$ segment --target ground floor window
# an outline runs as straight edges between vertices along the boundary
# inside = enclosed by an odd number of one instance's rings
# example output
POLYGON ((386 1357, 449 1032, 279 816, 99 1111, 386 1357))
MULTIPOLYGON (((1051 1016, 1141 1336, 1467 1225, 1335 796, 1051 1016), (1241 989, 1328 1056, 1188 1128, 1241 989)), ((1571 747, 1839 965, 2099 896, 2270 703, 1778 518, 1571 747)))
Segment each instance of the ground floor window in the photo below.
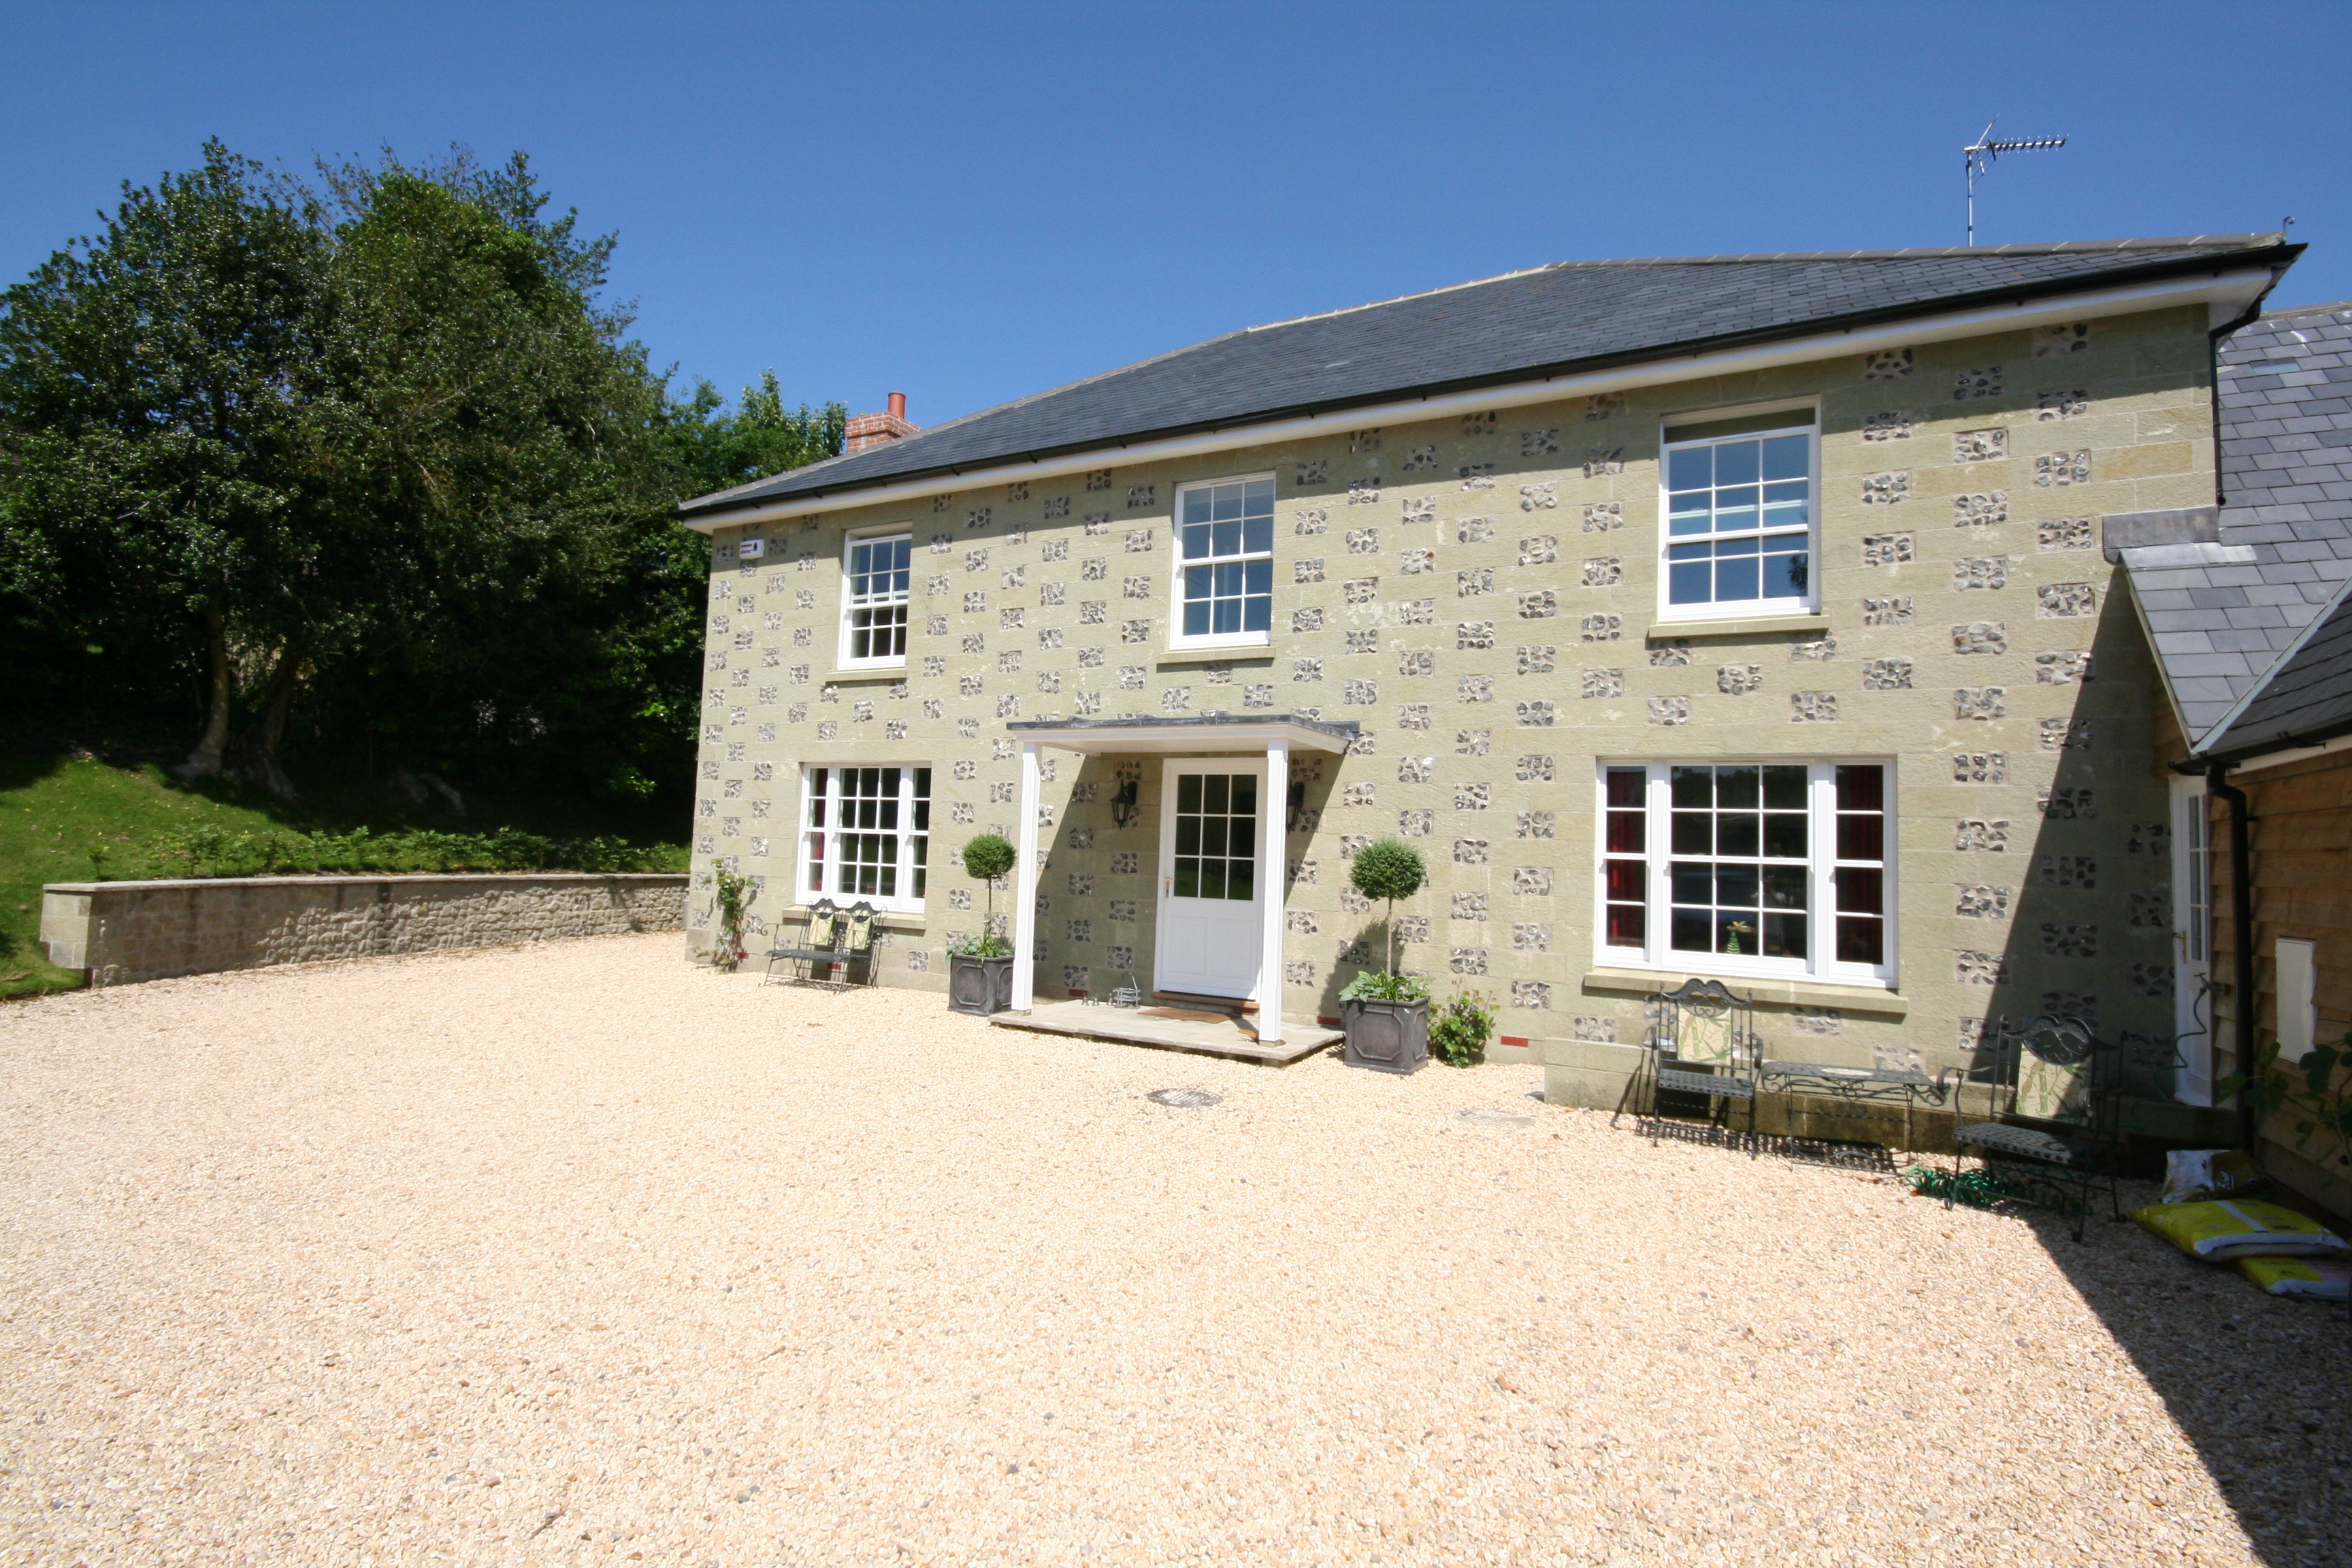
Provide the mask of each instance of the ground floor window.
POLYGON ((1599 917, 1603 961, 1702 973, 1811 974, 1867 983, 1892 981, 1891 891, 1886 857, 1892 805, 1887 766, 1881 763, 1717 761, 1609 764, 1601 769, 1599 917))
POLYGON ((926 889, 931 778, 929 768, 813 766, 803 770, 802 847, 796 884, 806 901, 829 897, 843 902, 864 898, 882 910, 921 910, 926 889))

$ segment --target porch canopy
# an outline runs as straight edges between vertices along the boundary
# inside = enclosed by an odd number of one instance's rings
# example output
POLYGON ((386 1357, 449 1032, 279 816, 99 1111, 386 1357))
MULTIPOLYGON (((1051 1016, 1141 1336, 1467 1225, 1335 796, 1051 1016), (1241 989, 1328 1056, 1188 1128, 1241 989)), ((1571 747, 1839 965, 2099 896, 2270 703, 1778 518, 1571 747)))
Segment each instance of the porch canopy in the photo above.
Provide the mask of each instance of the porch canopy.
POLYGON ((1358 723, 1287 713, 1244 716, 1214 712, 1195 715, 1054 719, 1009 722, 1004 728, 1021 742, 1012 1006, 1026 1013, 1034 1005, 1040 791, 1039 751, 1046 746, 1086 754, 1264 755, 1266 769, 1264 825, 1257 837, 1257 885, 1264 892, 1256 1032, 1262 1044, 1280 1042, 1286 842, 1282 825, 1288 796, 1289 755, 1294 749, 1344 753, 1360 731, 1358 723))

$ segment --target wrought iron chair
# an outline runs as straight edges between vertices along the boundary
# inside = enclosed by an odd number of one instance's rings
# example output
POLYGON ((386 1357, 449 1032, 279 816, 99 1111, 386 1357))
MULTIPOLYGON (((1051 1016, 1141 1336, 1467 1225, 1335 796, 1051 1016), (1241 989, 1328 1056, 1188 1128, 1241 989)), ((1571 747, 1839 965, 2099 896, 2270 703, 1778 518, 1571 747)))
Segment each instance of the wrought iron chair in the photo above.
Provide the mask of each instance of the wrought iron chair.
POLYGON ((812 906, 804 942, 798 944, 777 943, 767 954, 767 978, 774 979, 774 964, 779 959, 798 962, 807 967, 793 983, 837 990, 846 985, 848 967, 856 961, 865 961, 867 984, 873 984, 873 950, 876 913, 870 902, 861 900, 844 911, 826 898, 812 906), (819 970, 841 969, 845 977, 841 982, 820 976, 819 970))
POLYGON ((1724 1135, 1736 1136, 1730 1123, 1735 1101, 1748 1104, 1749 1124, 1745 1141, 1752 1157, 1758 1150, 1757 1109, 1760 1052, 1751 1001, 1738 996, 1719 981, 1692 978, 1673 991, 1657 993, 1650 998, 1651 1025, 1644 1044, 1651 1093, 1646 1119, 1654 1144, 1660 1139, 1666 1112, 1682 1110, 1712 1123, 1719 1103, 1724 1135))
POLYGON ((2118 1124, 2123 1086, 2123 1056, 2116 1044, 2100 1040, 2080 1018, 2053 1016, 2020 1019, 1988 1029, 1990 1060, 1963 1073, 1956 1091, 1955 1178, 1972 1152, 1989 1171, 1999 1171, 2020 1197, 2074 1214, 2074 1240, 2084 1243, 2093 1188, 2105 1182, 2115 1219, 2122 1220, 2116 1177, 2125 1149, 2118 1124), (1983 1082, 1989 1098, 1986 1121, 1969 1122, 1962 1099, 1969 1082, 1983 1082))

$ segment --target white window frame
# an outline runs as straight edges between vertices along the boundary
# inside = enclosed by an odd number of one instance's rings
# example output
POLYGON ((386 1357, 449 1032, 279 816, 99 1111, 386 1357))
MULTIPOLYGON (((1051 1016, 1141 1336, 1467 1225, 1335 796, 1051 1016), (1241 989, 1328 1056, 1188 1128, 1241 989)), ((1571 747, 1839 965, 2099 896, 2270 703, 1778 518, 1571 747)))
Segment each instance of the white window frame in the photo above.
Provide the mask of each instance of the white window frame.
MULTIPOLYGON (((1171 518, 1170 648, 1257 647, 1272 645, 1272 590, 1279 585, 1269 581, 1269 626, 1265 631, 1188 636, 1183 632, 1186 562, 1182 552, 1183 510, 1186 494, 1202 489, 1261 481, 1275 489, 1276 478, 1272 470, 1188 481, 1177 486, 1171 518)), ((1216 559, 1246 562, 1263 558, 1268 563, 1270 580, 1277 554, 1271 521, 1266 552, 1216 559)))
POLYGON ((2212 1037, 2213 1001, 2210 993, 2212 931, 2212 854, 2206 780, 2176 776, 2172 782, 2173 829, 2171 838, 2172 931, 2176 952, 2174 1028, 2183 1076, 2175 1091, 2176 1099, 2190 1105, 2210 1106, 2213 1103, 2214 1043, 2212 1037))
POLYGON ((800 770, 800 798, 793 854, 793 903, 803 907, 826 898, 844 909, 863 899, 881 912, 919 913, 925 911, 925 897, 913 895, 917 871, 931 869, 928 857, 919 868, 912 851, 914 838, 937 839, 936 826, 926 822, 918 827, 917 772, 933 772, 934 794, 924 800, 926 805, 936 803, 936 772, 929 762, 879 763, 804 763, 800 770), (831 887, 811 889, 810 839, 817 830, 812 824, 817 797, 812 775, 825 771, 825 868, 828 879, 836 882, 844 859, 839 840, 851 834, 865 834, 881 830, 845 826, 841 819, 839 780, 841 773, 870 768, 894 768, 899 770, 898 816, 896 874, 898 892, 891 895, 839 891, 831 887))
POLYGON ((1687 757, 1606 759, 1596 763, 1592 879, 1592 926, 1597 964, 1685 975, 1819 980, 1825 983, 1883 989, 1894 989, 1898 978, 1897 771, 1895 759, 1885 756, 1805 757, 1687 757), (1671 946, 1671 770, 1676 766, 1738 766, 1806 765, 1808 769, 1808 957, 1802 960, 1682 952, 1671 946), (1874 966, 1841 963, 1835 959, 1835 769, 1842 764, 1876 766, 1885 769, 1882 890, 1885 963, 1874 966), (1645 770, 1646 947, 1639 949, 1608 946, 1606 863, 1608 772, 1639 767, 1645 770))
POLYGON ((1657 615, 1664 622, 1742 619, 1818 613, 1821 601, 1822 518, 1821 422, 1818 408, 1811 404, 1784 409, 1726 410, 1715 414, 1677 416, 1676 426, 1687 429, 1739 419, 1785 416, 1786 424, 1759 425, 1758 428, 1717 436, 1676 440, 1674 426, 1662 426, 1657 475, 1657 615), (1670 455, 1675 450, 1802 434, 1808 440, 1808 584, 1804 595, 1694 604, 1671 601, 1672 545, 1723 537, 1717 535, 1677 537, 1671 533, 1670 455))
MULTIPOLYGON (((861 533, 850 533, 845 537, 841 560, 841 593, 835 668, 845 669, 871 669, 905 668, 908 663, 906 652, 880 658, 852 658, 853 613, 866 606, 854 601, 852 586, 855 577, 852 566, 856 550, 860 546, 906 540, 908 547, 908 586, 905 599, 897 601, 906 605, 908 640, 911 641, 912 557, 913 526, 902 523, 861 533)), ((883 605, 892 601, 875 601, 883 605)))

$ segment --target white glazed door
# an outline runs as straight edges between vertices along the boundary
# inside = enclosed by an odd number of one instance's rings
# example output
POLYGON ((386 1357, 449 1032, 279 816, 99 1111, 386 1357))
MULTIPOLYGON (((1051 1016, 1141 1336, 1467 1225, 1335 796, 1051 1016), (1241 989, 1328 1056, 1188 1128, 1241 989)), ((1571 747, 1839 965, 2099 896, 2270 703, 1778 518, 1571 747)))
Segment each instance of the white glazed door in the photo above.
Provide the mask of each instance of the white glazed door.
POLYGON ((2212 1105, 2214 1043, 2210 1032, 2211 858, 2209 841, 2208 795, 2203 779, 2176 778, 2174 783, 2173 868, 2177 1053, 2183 1065, 2175 1097, 2193 1105, 2212 1105))
POLYGON ((1262 947, 1264 889, 1258 886, 1259 834, 1265 830, 1264 763, 1198 758, 1171 760, 1166 763, 1160 810, 1160 878, 1154 986, 1160 991, 1237 998, 1256 994, 1262 947))

